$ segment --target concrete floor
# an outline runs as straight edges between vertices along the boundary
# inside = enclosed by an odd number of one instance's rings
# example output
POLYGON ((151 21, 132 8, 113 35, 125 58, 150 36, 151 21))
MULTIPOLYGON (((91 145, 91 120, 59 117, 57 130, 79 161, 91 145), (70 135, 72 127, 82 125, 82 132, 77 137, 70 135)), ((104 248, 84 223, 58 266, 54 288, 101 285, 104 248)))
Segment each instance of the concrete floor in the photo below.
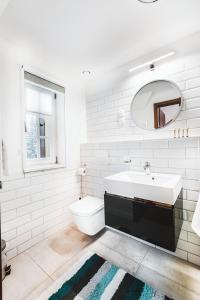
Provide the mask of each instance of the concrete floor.
POLYGON ((97 237, 93 239, 77 231, 73 225, 69 227, 43 241, 11 260, 12 268, 12 274, 3 281, 3 300, 36 300, 42 293, 53 285, 72 267, 74 263, 89 251, 95 252, 155 288, 161 291, 168 296, 174 299, 181 300, 200 300, 200 268, 160 250, 147 245, 131 238, 110 230, 105 231, 97 237))

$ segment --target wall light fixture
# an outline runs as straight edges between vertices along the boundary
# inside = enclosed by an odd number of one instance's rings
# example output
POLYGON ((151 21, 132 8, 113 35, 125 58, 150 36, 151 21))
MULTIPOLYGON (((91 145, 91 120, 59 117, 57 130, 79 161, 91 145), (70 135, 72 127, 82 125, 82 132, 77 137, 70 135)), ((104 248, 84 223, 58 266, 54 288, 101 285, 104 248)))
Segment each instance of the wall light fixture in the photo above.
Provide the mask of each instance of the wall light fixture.
POLYGON ((139 2, 146 3, 153 3, 159 1, 157 0, 138 0, 139 2))
POLYGON ((143 67, 154 65, 155 63, 165 59, 174 55, 176 54, 174 53, 176 52, 172 51, 166 54, 151 60, 139 65, 134 67, 129 70, 129 72, 133 72, 140 69, 145 68, 143 67))

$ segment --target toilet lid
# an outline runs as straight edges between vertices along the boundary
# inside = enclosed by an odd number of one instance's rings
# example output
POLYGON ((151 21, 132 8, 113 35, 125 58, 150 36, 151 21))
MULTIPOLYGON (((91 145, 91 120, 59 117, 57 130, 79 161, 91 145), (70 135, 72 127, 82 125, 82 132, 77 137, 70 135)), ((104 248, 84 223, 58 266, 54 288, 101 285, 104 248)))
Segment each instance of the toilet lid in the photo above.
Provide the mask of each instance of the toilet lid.
POLYGON ((77 215, 82 216, 87 216, 95 214, 97 212, 104 207, 104 202, 102 199, 90 196, 87 196, 76 202, 72 204, 71 204, 69 208, 70 208, 71 212, 77 215))

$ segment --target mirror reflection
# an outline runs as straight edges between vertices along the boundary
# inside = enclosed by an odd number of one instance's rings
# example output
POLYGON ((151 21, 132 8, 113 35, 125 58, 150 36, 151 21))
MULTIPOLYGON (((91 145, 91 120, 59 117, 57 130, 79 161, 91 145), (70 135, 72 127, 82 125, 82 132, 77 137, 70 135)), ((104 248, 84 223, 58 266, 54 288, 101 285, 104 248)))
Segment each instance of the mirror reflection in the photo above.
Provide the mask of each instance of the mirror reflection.
POLYGON ((174 83, 164 80, 157 80, 149 83, 141 88, 135 96, 132 102, 131 109, 131 113, 134 121, 138 127, 149 130, 153 130, 166 127, 169 124, 175 120, 181 110, 182 102, 181 94, 179 89, 174 83))

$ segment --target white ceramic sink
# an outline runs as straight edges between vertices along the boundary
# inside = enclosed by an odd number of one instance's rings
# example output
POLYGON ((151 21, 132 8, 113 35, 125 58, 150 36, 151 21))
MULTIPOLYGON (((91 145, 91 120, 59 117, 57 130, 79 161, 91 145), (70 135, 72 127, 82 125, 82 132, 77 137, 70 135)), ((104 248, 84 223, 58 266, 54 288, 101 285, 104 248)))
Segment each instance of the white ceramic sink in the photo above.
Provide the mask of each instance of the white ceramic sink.
POLYGON ((136 197, 157 202, 172 205, 174 204, 182 188, 182 179, 180 175, 169 174, 151 173, 149 176, 142 172, 126 171, 109 176, 104 178, 104 188, 107 193, 133 198, 136 197))

